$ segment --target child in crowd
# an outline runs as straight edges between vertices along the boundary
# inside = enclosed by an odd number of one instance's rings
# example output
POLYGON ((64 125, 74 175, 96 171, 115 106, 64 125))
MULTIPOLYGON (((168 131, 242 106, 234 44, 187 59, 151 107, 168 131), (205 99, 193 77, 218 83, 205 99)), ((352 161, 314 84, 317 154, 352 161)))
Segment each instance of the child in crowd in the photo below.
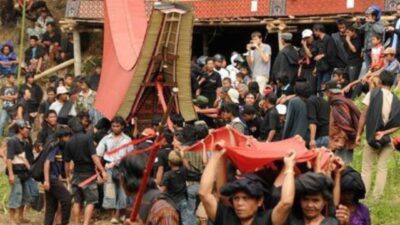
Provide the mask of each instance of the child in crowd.
POLYGON ((188 170, 189 164, 182 155, 182 153, 175 150, 170 152, 168 156, 168 164, 171 170, 166 172, 161 183, 161 190, 167 194, 175 203, 177 207, 180 212, 182 223, 184 225, 189 224, 188 218, 190 218, 187 208, 188 206, 188 198, 186 182, 191 181, 199 180, 201 175, 201 174, 188 170))
POLYGON ((374 34, 373 35, 371 41, 372 42, 371 57, 372 62, 370 66, 370 71, 373 72, 374 72, 381 69, 384 65, 384 52, 385 50, 382 44, 382 38, 380 35, 374 34))

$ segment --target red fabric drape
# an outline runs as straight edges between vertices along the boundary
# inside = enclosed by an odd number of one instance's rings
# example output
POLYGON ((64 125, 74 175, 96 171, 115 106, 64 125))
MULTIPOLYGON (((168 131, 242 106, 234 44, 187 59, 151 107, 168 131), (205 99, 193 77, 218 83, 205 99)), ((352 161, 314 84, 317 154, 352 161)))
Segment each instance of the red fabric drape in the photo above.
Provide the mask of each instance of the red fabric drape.
POLYGON ((322 157, 321 164, 323 169, 325 170, 331 157, 329 151, 317 150, 308 150, 305 146, 304 142, 296 138, 292 138, 276 142, 267 143, 263 142, 259 142, 253 138, 243 135, 230 127, 225 127, 216 130, 202 141, 195 144, 187 149, 187 151, 201 151, 204 149, 210 150, 211 149, 215 149, 215 146, 226 149, 228 158, 232 161, 239 170, 243 172, 254 172, 270 164, 276 160, 282 160, 286 155, 294 150, 297 154, 296 158, 297 162, 308 162, 306 161, 314 162, 318 155, 318 151, 321 151, 322 157))
POLYGON ((95 103, 95 108, 104 114, 108 118, 112 118, 117 112, 129 88, 134 72, 134 66, 138 59, 143 43, 147 27, 147 19, 145 9, 144 1, 128 0, 122 0, 118 1, 112 0, 105 0, 104 34, 102 68, 101 77, 95 103))

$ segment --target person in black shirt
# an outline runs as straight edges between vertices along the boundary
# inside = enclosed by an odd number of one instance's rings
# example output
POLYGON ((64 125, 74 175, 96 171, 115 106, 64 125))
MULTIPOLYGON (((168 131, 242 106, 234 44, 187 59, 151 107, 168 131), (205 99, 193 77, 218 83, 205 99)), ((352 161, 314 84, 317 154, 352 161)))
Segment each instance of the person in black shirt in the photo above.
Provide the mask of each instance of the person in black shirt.
POLYGON ((200 95, 200 94, 208 98, 209 102, 207 106, 212 107, 216 99, 216 91, 218 87, 222 87, 222 82, 221 77, 218 73, 214 71, 214 59, 210 58, 209 57, 206 61, 205 70, 206 73, 202 74, 202 76, 198 82, 199 86, 199 88, 196 93, 196 95, 200 95))
POLYGON ((65 176, 64 160, 63 158, 65 145, 70 138, 71 134, 70 130, 66 128, 61 128, 56 132, 56 136, 53 140, 53 142, 48 145, 49 151, 47 158, 44 165, 44 181, 43 186, 45 190, 46 202, 46 207, 45 214, 44 225, 53 225, 54 219, 59 204, 60 202, 61 208, 61 224, 68 224, 70 216, 71 210, 71 202, 72 198, 70 193, 64 184, 62 180, 65 176))
POLYGON ((41 126, 42 126, 38 134, 37 138, 37 142, 43 144, 43 145, 47 143, 50 139, 54 137, 54 135, 59 127, 60 127, 57 122, 58 118, 57 117, 57 113, 53 110, 51 110, 47 112, 45 116, 45 120, 42 124, 41 126))
POLYGON ((336 67, 338 63, 337 54, 337 50, 335 45, 335 41, 327 34, 325 27, 321 24, 315 24, 313 27, 313 31, 316 37, 318 38, 316 43, 318 51, 314 59, 316 62, 316 69, 318 74, 317 77, 317 89, 320 95, 322 95, 321 88, 326 82, 330 80, 331 76, 331 71, 336 67))
POLYGON ((314 95, 309 96, 306 101, 308 120, 309 125, 310 139, 309 144, 310 148, 323 147, 328 147, 329 143, 329 125, 330 105, 324 98, 314 95))
POLYGON ((23 120, 33 122, 31 121, 30 120, 30 114, 31 108, 29 102, 31 99, 31 93, 29 89, 25 89, 23 93, 22 98, 18 101, 17 106, 17 110, 16 117, 14 117, 18 120, 23 120))
POLYGON ((347 65, 346 69, 349 76, 349 82, 352 82, 358 79, 362 65, 363 61, 361 55, 361 53, 363 45, 361 37, 359 36, 355 27, 351 26, 349 26, 346 31, 346 37, 345 48, 348 56, 347 61, 347 65))
POLYGON ((242 118, 246 124, 248 130, 248 134, 252 136, 257 139, 259 138, 262 121, 258 114, 258 113, 255 107, 250 105, 245 105, 242 110, 241 115, 242 118))
POLYGON ((293 85, 297 76, 299 58, 298 51, 293 47, 292 43, 292 39, 293 35, 290 33, 283 33, 280 42, 283 46, 283 47, 279 52, 274 62, 272 69, 271 77, 271 81, 275 83, 277 78, 280 77, 287 76, 289 79, 289 83, 293 85))
POLYGON ((270 94, 264 97, 263 105, 262 106, 265 113, 260 130, 260 135, 259 140, 261 141, 265 141, 270 142, 280 140, 280 134, 281 126, 280 121, 279 114, 275 106, 276 104, 277 98, 275 94, 270 94))
POLYGON ((74 117, 67 123, 72 130, 73 134, 70 140, 65 147, 65 155, 64 155, 66 164, 65 167, 67 180, 71 180, 71 161, 74 162, 73 178, 71 182, 74 201, 73 209, 74 213, 74 220, 75 224, 80 224, 80 220, 79 216, 82 203, 83 205, 86 201, 84 220, 83 224, 88 225, 93 214, 94 204, 98 202, 98 191, 96 182, 92 182, 84 187, 80 187, 79 184, 96 173, 96 167, 100 172, 102 180, 107 180, 108 176, 98 156, 97 156, 93 141, 91 137, 83 132, 83 128, 78 118, 74 117))
POLYGON ((39 106, 38 112, 39 114, 39 124, 43 124, 42 123, 44 120, 43 116, 49 111, 50 107, 50 106, 54 101, 55 103, 56 97, 56 92, 55 88, 51 87, 49 87, 46 91, 47 95, 47 99, 42 101, 39 106))
POLYGON ((95 69, 95 70, 94 74, 90 76, 89 81, 90 90, 91 89, 95 91, 99 90, 98 89, 99 84, 100 80, 101 70, 101 65, 97 65, 95 69))
POLYGON ((332 38, 334 41, 336 46, 337 52, 336 67, 339 67, 344 68, 347 66, 348 58, 348 53, 345 48, 346 38, 346 32, 348 25, 346 21, 342 19, 338 19, 340 20, 337 20, 337 24, 338 32, 332 34, 332 38))
POLYGON ((16 134, 7 141, 7 158, 6 162, 7 166, 7 171, 9 183, 11 187, 11 192, 9 202, 10 215, 10 219, 11 225, 15 225, 19 222, 23 222, 27 221, 23 218, 24 210, 24 206, 31 203, 30 178, 28 169, 30 166, 29 159, 28 159, 25 139, 29 138, 30 128, 29 124, 24 121, 17 121, 15 125, 16 125, 16 134), (17 217, 18 212, 18 219, 17 217))
POLYGON ((29 89, 31 93, 31 98, 29 101, 29 105, 31 117, 32 117, 31 122, 37 115, 40 103, 42 101, 43 97, 43 92, 40 86, 35 83, 34 80, 34 74, 30 73, 27 73, 25 79, 25 83, 21 86, 20 90, 22 94, 25 89, 29 89))
POLYGON ((161 184, 163 176, 164 176, 165 172, 167 172, 171 169, 168 163, 168 156, 169 154, 173 149, 174 134, 169 129, 165 129, 163 133, 165 143, 157 153, 156 164, 156 182, 159 186, 161 184))
MULTIPOLYGON (((261 209, 264 204, 264 200, 265 188, 261 179, 256 174, 249 174, 228 184, 221 188, 221 194, 229 197, 233 206, 227 206, 219 203, 213 192, 214 184, 217 178, 217 174, 218 168, 224 168, 218 164, 223 163, 224 150, 218 152, 214 152, 204 171, 201 181, 199 193, 202 202, 209 218, 214 224, 223 225, 239 224, 282 225, 284 224, 290 212, 294 199, 295 192, 294 188, 294 167, 296 154, 293 152, 284 158, 285 170, 285 176, 282 187, 282 194, 279 203, 274 207, 272 211, 268 213, 261 209)), ((219 171, 222 175, 224 171, 219 171)))
POLYGON ((192 219, 188 209, 188 195, 186 181, 195 181, 199 179, 201 175, 199 173, 189 170, 190 166, 188 161, 183 158, 183 151, 179 152, 175 150, 169 153, 168 158, 168 163, 171 169, 170 171, 166 172, 162 180, 161 185, 161 190, 167 194, 175 203, 180 213, 182 224, 187 225, 190 221, 192 219))
MULTIPOLYGON (((314 56, 318 51, 314 38, 312 30, 308 29, 304 29, 302 33, 302 39, 301 43, 302 45, 299 51, 300 63, 299 61, 300 67, 300 74, 299 72, 300 77, 305 78, 310 85, 314 94, 318 93, 317 92, 316 82, 316 78, 314 74, 315 65, 314 56)), ((280 97, 280 95, 277 96, 280 97)))

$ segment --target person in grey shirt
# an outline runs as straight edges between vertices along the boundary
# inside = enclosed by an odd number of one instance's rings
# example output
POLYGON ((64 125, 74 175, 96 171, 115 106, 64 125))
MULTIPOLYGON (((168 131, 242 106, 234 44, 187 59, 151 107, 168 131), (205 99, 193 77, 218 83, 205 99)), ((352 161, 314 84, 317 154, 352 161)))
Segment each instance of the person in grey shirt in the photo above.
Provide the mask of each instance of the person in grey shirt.
POLYGON ((269 80, 270 71, 271 65, 271 47, 267 44, 262 43, 262 36, 260 32, 256 31, 251 34, 251 42, 246 46, 247 50, 247 55, 246 59, 249 66, 252 72, 252 76, 254 81, 258 82, 260 89, 260 93, 262 93, 265 87, 269 80))

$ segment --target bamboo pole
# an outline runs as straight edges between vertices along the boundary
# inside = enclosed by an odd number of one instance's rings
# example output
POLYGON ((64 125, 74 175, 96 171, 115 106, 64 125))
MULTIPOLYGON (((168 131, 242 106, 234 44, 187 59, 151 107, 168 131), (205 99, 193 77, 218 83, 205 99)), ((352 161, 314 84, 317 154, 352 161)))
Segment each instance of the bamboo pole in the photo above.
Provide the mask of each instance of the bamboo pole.
POLYGON ((70 60, 64 62, 43 72, 39 74, 35 75, 34 80, 38 80, 53 73, 57 71, 65 68, 74 64, 74 59, 70 59, 70 60))
POLYGON ((22 69, 22 62, 21 60, 23 59, 24 47, 25 28, 26 12, 26 1, 28 0, 23 0, 22 14, 21 23, 20 38, 19 55, 19 61, 20 61, 18 65, 17 79, 19 79, 21 77, 22 69))
POLYGON ((74 74, 75 76, 82 75, 82 62, 81 49, 81 45, 80 34, 77 28, 77 26, 75 26, 73 31, 73 35, 74 53, 74 74))

